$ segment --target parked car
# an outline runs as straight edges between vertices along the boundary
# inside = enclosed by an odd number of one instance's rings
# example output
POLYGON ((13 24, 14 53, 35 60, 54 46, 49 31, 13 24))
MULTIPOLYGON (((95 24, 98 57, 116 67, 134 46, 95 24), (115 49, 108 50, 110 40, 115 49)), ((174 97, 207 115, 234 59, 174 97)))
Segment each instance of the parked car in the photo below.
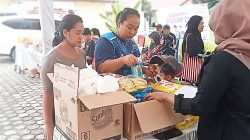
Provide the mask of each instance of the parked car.
MULTIPOLYGON (((9 55, 14 61, 15 57, 15 46, 19 43, 31 43, 36 42, 41 40, 41 31, 40 20, 38 19, 25 18, 21 18, 17 16, 2 16, 4 17, 0 17, 0 39, 1 37, 0 46, 0 54, 2 54, 9 55)), ((56 27, 59 23, 59 21, 55 21, 56 27)))

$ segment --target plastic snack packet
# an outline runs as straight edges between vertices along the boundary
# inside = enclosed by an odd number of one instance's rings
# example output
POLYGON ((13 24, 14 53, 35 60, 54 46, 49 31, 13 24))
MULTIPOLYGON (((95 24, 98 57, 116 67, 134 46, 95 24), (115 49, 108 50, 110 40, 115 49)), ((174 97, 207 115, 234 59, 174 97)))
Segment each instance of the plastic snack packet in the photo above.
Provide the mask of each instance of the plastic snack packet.
POLYGON ((131 66, 132 75, 135 76, 141 77, 142 78, 143 77, 142 68, 142 62, 140 58, 138 58, 138 62, 137 65, 133 66, 131 66))

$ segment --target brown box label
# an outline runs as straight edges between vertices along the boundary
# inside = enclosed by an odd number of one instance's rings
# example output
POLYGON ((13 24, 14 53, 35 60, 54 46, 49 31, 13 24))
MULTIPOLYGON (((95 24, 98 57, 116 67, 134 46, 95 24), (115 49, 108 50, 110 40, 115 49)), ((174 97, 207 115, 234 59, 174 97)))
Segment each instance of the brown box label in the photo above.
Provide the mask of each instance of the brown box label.
POLYGON ((82 132, 81 135, 81 140, 90 140, 90 131, 86 131, 88 132, 82 132))
POLYGON ((109 125, 113 120, 113 112, 111 107, 103 107, 101 108, 96 109, 92 110, 91 110, 90 114, 90 118, 91 124, 92 125, 94 129, 99 130, 97 129, 101 129, 109 125))

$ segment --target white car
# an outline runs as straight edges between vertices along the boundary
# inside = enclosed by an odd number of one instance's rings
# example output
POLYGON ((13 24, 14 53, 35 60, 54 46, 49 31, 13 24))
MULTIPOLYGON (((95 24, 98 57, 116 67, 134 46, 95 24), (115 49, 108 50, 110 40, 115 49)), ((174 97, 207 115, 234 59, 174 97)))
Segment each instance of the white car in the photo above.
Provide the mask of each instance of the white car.
MULTIPOLYGON (((27 44, 36 42, 41 41, 41 30, 40 21, 39 19, 23 18, 16 16, 1 16, 0 19, 0 39, 1 37, 0 46, 0 54, 10 55, 13 60, 15 59, 15 46, 19 43, 24 44, 26 43, 27 44)), ((56 27, 59 23, 59 21, 55 21, 56 25, 56 27)))

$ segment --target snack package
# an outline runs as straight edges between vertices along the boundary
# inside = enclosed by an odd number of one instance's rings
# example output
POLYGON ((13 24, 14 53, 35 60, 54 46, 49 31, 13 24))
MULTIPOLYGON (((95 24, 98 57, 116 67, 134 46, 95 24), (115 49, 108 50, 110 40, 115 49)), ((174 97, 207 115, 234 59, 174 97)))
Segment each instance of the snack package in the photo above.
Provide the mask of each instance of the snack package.
POLYGON ((143 79, 139 77, 132 76, 129 76, 122 78, 119 80, 119 84, 122 89, 129 93, 135 93, 133 92, 144 90, 147 86, 147 82, 143 79))
POLYGON ((175 125, 175 129, 176 128, 180 130, 183 130, 188 128, 194 124, 194 123, 198 122, 199 118, 198 116, 189 116, 185 119, 186 120, 182 122, 175 125))
POLYGON ((139 58, 138 61, 137 65, 133 66, 131 66, 131 71, 133 76, 137 76, 142 78, 143 77, 142 68, 142 62, 139 58))
POLYGON ((150 87, 156 90, 157 90, 169 93, 175 93, 178 89, 182 87, 182 85, 176 84, 171 82, 165 81, 167 80, 163 80, 158 83, 151 84, 150 87))
POLYGON ((131 94, 131 95, 137 99, 136 103, 143 102, 144 97, 150 92, 152 91, 152 88, 148 86, 148 88, 147 86, 145 90, 135 92, 131 94))

